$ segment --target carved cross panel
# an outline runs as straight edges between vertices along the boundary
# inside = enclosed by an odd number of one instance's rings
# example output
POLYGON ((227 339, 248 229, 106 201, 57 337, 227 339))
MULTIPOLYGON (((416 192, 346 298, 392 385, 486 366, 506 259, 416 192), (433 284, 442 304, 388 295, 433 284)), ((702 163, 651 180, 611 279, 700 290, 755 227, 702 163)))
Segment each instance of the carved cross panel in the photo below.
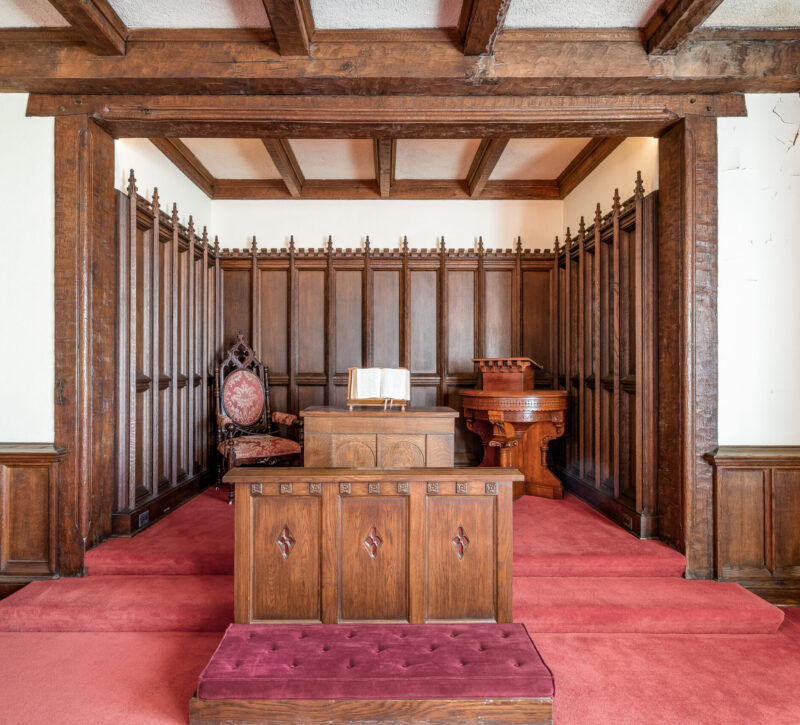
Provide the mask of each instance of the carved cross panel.
POLYGON ((461 560, 465 552, 465 549, 470 543, 469 539, 466 535, 462 526, 459 526, 455 535, 451 542, 454 546, 456 550, 458 559, 461 560))
POLYGON ((288 525, 284 525, 276 542, 283 558, 287 559, 296 542, 289 529, 288 530, 288 525))
POLYGON ((375 526, 372 526, 371 530, 363 542, 364 545, 369 555, 372 559, 376 558, 383 541, 377 531, 375 526))

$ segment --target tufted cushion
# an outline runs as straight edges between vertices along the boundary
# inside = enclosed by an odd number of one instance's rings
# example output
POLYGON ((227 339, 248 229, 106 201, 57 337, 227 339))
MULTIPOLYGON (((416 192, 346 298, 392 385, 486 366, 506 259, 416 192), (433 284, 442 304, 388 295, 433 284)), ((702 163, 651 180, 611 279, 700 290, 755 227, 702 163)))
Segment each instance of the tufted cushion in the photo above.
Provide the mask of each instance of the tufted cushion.
POLYGON ((266 435, 251 435, 234 438, 224 441, 218 445, 218 451, 223 455, 227 456, 229 448, 233 448, 236 461, 240 462, 249 459, 254 459, 295 454, 299 454, 301 449, 298 443, 292 440, 266 435))
POLYGON ((554 692, 553 678, 522 624, 326 625, 258 625, 232 624, 200 677, 197 692, 198 698, 239 700, 256 699, 381 699, 494 698, 550 698, 554 692))
POLYGON ((259 379, 255 374, 247 370, 237 370, 226 377, 223 387, 222 400, 225 412, 237 425, 244 426, 252 425, 258 421, 264 408, 265 398, 263 388, 259 379))

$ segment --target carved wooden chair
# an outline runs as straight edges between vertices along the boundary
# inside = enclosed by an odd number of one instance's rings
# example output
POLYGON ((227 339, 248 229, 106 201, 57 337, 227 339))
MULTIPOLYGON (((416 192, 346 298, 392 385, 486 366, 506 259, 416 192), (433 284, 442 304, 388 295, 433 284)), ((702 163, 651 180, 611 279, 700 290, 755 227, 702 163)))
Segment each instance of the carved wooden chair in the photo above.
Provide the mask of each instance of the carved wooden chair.
MULTIPOLYGON (((276 435, 276 424, 286 427, 300 426, 301 422, 296 416, 286 413, 270 411, 268 377, 268 370, 255 356, 254 352, 239 334, 235 343, 227 352, 221 364, 215 368, 215 389, 217 432, 217 449, 220 454, 217 472, 217 490, 221 487, 222 475, 235 466, 248 465, 274 465, 278 463, 297 460, 301 454, 301 445, 294 440, 276 435)), ((231 484, 229 495, 229 504, 233 502, 234 488, 231 484)))

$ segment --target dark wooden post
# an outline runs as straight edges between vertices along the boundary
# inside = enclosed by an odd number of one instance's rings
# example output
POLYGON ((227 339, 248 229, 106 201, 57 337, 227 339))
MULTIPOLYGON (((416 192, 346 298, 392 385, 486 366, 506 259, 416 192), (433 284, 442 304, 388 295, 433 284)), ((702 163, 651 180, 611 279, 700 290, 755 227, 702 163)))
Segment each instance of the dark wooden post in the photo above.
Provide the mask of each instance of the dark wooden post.
POLYGON ((658 341, 659 416, 658 486, 661 537, 685 551, 687 559, 686 578, 712 578, 714 522, 712 468, 702 457, 717 447, 717 352, 717 147, 716 118, 688 116, 665 132, 659 139, 658 341))

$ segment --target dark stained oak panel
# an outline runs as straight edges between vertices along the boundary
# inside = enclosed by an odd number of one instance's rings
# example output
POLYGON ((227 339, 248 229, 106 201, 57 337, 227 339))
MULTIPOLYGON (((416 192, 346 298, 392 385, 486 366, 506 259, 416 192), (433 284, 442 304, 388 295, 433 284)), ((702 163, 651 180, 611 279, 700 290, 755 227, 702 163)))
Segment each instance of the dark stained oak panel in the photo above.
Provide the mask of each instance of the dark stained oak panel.
MULTIPOLYGON (((288 272, 281 270, 260 270, 260 284, 261 360, 271 374, 287 375, 289 354, 288 339, 288 272)), ((284 408, 274 408, 279 411, 284 408)))
POLYGON ((334 272, 335 286, 335 332, 336 348, 334 369, 336 373, 346 374, 349 367, 361 367, 363 362, 362 322, 363 318, 363 275, 361 271, 355 270, 338 270, 334 272))
POLYGON ((512 334, 513 325, 512 320, 513 271, 493 271, 485 272, 485 294, 484 298, 485 312, 485 342, 484 357, 511 357, 513 345, 512 334))
POLYGON ((410 319, 411 351, 411 367, 412 375, 416 373, 435 373, 437 369, 437 340, 439 333, 436 315, 438 294, 437 288, 438 276, 436 271, 411 271, 410 276, 410 319))
POLYGON ((326 339, 325 319, 326 297, 325 272, 314 270, 300 270, 298 274, 298 318, 302 323, 303 334, 298 335, 298 372, 320 373, 324 371, 326 367, 325 359, 326 339))
POLYGON ((222 274, 222 286, 225 302, 223 320, 223 344, 226 349, 235 342, 236 336, 241 332, 247 339, 252 339, 252 304, 251 300, 252 278, 250 270, 231 270, 225 269, 222 274))
POLYGON ((448 373, 472 373, 474 369, 472 359, 475 355, 475 273, 471 271, 451 271, 448 275, 448 329, 447 333, 448 341, 448 373))
POLYGON ((400 275, 398 271, 374 271, 372 282, 373 303, 371 308, 373 312, 372 317, 373 365, 377 367, 398 367, 400 363, 400 297, 399 293, 400 285, 400 275))

